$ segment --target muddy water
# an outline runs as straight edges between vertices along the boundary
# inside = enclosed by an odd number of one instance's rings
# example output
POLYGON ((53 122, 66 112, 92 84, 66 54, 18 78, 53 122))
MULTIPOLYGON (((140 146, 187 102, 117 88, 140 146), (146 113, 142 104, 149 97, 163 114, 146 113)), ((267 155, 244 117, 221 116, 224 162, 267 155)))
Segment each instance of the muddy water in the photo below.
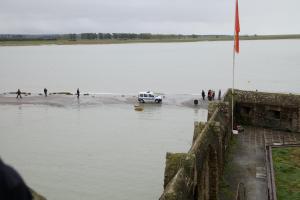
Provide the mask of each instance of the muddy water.
MULTIPOLYGON (((192 43, 174 43, 96 45, 50 46, 12 47, 0 47, 0 92, 14 91, 18 88, 25 91, 42 92, 44 87, 47 87, 49 92, 58 91, 66 91, 75 92, 78 87, 84 92, 117 93, 135 93, 145 90, 151 90, 164 93, 198 94, 204 89, 224 90, 231 86, 232 74, 232 42, 196 42, 192 43)), ((240 54, 236 56, 236 86, 241 89, 291 92, 300 93, 300 87, 298 74, 300 73, 300 40, 271 40, 267 41, 241 41, 240 54)))
POLYGON ((35 104, 0 105, 0 122, 0 150, 2 159, 11 164, 20 172, 29 185, 50 199, 140 199, 157 199, 162 191, 165 154, 168 151, 178 152, 187 151, 191 144, 194 120, 206 120, 207 110, 171 105, 146 105, 143 112, 134 111, 132 104, 73 104, 69 106, 62 106, 35 104))

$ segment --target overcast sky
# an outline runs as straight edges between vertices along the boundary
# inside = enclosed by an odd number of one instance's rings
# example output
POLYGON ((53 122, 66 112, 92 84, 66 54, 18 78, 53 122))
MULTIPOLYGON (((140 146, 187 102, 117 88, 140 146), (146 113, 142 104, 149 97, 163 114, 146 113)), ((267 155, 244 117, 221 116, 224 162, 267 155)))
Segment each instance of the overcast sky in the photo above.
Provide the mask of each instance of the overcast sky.
MULTIPOLYGON (((143 32, 154 33, 209 34, 232 34, 233 30, 233 25, 235 0, 0 0, 0 34, 13 33, 27 34, 50 33, 66 33, 97 32, 134 32, 139 33, 143 32)), ((300 33, 300 0, 239 0, 241 34, 295 34, 300 33)))

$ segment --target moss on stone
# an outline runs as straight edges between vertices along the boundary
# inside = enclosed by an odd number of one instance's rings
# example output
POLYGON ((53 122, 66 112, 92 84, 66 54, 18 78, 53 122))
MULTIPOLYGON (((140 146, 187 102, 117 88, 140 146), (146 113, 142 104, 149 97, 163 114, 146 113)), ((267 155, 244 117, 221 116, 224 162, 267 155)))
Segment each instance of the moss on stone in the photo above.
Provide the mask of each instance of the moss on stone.
POLYGON ((186 158, 182 160, 182 165, 184 169, 185 174, 191 177, 192 178, 194 171, 195 161, 196 157, 195 159, 195 154, 189 153, 191 154, 189 154, 185 157, 186 158))
POLYGON ((204 128, 206 124, 205 122, 195 122, 194 132, 193 139, 193 143, 194 143, 204 128))
POLYGON ((211 118, 214 112, 218 107, 218 103, 216 102, 210 102, 208 105, 208 120, 211 118))
POLYGON ((219 198, 223 200, 229 200, 234 199, 234 198, 236 194, 236 185, 238 182, 232 175, 233 172, 238 170, 236 165, 233 160, 234 158, 234 152, 237 152, 239 145, 237 141, 237 138, 234 137, 230 140, 229 147, 226 154, 224 166, 224 171, 222 177, 220 181, 219 190, 220 188, 219 198))
POLYGON ((176 174, 182 165, 182 161, 184 160, 187 155, 187 153, 172 153, 168 152, 166 156, 166 163, 165 172, 164 185, 164 189, 167 185, 172 179, 176 174))

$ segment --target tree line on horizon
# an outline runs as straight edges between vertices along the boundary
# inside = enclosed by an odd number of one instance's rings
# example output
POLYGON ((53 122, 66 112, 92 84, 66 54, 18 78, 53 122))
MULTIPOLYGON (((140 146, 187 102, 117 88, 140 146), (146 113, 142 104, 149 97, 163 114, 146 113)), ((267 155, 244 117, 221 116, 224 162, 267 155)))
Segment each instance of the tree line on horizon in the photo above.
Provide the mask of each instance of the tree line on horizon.
MULTIPOLYGON (((48 41, 63 40, 75 41, 86 40, 152 40, 197 40, 204 40, 202 41, 209 40, 213 41, 218 40, 232 40, 234 36, 230 35, 202 35, 192 34, 188 35, 180 34, 162 34, 140 33, 80 33, 78 34, 72 33, 68 34, 0 34, 0 41, 32 41, 36 40, 37 41, 41 40, 45 41, 50 40, 48 41)), ((300 34, 275 35, 259 35, 253 34, 255 35, 241 35, 240 38, 242 40, 247 40, 268 39, 300 39, 300 34)))
POLYGON ((114 39, 121 40, 139 40, 156 39, 160 40, 165 39, 197 39, 211 37, 211 38, 230 37, 232 36, 227 35, 199 35, 193 34, 189 35, 177 34, 162 34, 140 33, 82 33, 78 34, 73 33, 69 34, 35 34, 37 35, 31 34, 0 34, 0 41, 18 40, 22 41, 23 40, 69 40, 73 41, 80 40, 110 40, 114 39))

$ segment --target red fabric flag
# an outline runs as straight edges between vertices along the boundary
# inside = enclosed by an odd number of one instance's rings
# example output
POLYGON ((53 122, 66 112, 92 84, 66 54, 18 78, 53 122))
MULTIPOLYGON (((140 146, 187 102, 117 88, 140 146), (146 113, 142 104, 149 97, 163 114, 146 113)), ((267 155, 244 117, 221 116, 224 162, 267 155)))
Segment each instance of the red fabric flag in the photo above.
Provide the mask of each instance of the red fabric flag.
POLYGON ((236 53, 239 53, 239 34, 240 30, 239 17, 238 4, 238 0, 236 0, 236 4, 235 19, 235 28, 234 43, 234 48, 236 53))

